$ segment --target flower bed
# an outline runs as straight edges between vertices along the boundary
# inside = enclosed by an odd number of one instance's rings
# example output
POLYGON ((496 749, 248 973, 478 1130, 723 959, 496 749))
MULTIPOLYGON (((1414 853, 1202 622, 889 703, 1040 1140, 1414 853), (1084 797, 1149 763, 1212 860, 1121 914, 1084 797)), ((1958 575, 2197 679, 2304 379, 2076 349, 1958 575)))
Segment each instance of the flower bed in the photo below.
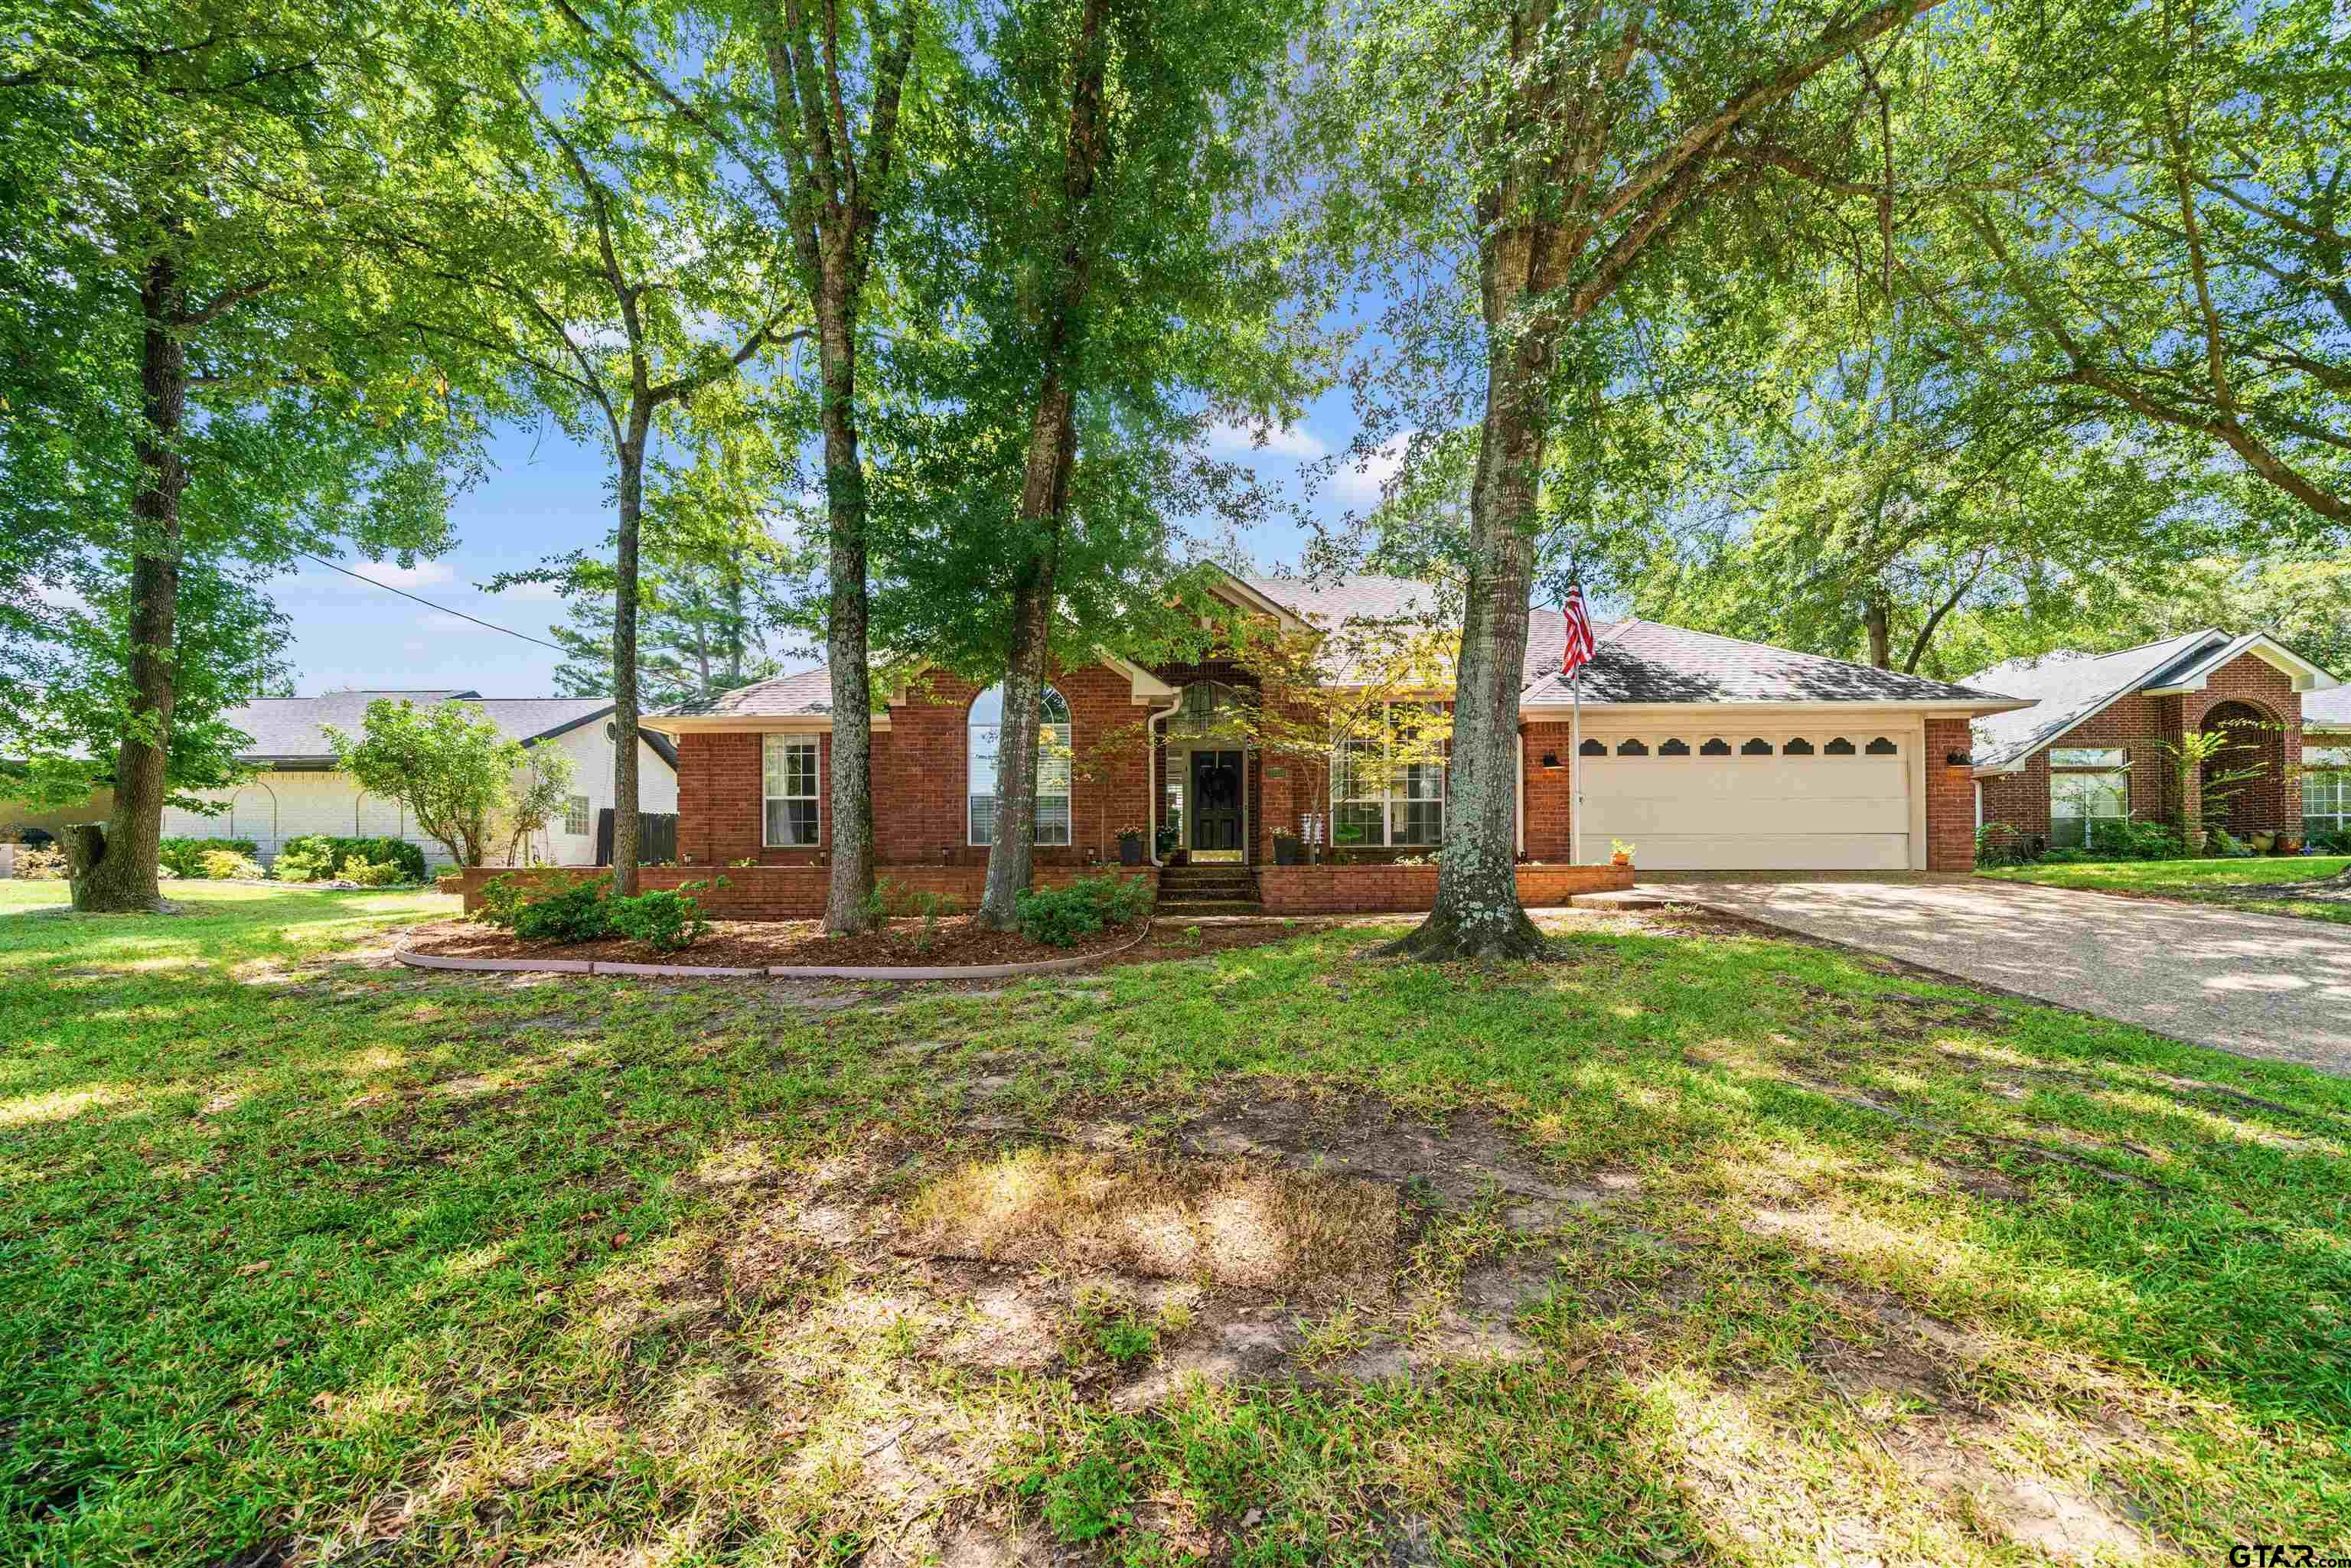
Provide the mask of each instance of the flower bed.
MULTIPOLYGON (((1441 868, 1435 866, 1367 865, 1259 867, 1257 875, 1262 904, 1268 914, 1413 913, 1433 908, 1441 868)), ((1633 868, 1598 865, 1528 865, 1516 868, 1520 903, 1532 907, 1564 905, 1575 894, 1625 890, 1635 885, 1633 868)))
POLYGON ((685 950, 664 953, 638 941, 618 938, 559 944, 525 942, 493 927, 474 924, 446 925, 421 931, 408 950, 423 956, 490 959, 547 959, 764 969, 775 967, 949 967, 1023 964, 1099 956, 1132 943, 1142 934, 1144 922, 1107 928, 1066 946, 1050 946, 1014 933, 979 927, 974 916, 959 915, 927 923, 918 918, 892 919, 881 930, 852 936, 827 936, 817 921, 717 921, 685 950))

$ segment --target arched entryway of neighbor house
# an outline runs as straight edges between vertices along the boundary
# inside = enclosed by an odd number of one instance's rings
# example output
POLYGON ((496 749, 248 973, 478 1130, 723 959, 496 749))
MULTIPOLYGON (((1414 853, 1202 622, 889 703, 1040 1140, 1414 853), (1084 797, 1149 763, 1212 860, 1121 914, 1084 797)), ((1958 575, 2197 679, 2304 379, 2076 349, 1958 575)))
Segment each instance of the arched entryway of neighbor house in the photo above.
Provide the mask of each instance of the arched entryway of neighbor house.
POLYGON ((2199 731, 2227 736, 2229 744, 2200 766, 2199 784, 2200 820, 2207 828, 2224 828, 2233 835, 2298 829, 2298 821, 2289 824, 2286 800, 2285 727, 2279 717, 2254 703, 2231 698, 2212 705, 2199 721, 2199 731))
POLYGON ((1162 822, 1176 828, 1174 845, 1193 863, 1247 863, 1255 827, 1255 804, 1249 790, 1251 754, 1246 715, 1251 694, 1233 683, 1201 678, 1184 685, 1176 706, 1159 721, 1159 752, 1164 758, 1162 822))

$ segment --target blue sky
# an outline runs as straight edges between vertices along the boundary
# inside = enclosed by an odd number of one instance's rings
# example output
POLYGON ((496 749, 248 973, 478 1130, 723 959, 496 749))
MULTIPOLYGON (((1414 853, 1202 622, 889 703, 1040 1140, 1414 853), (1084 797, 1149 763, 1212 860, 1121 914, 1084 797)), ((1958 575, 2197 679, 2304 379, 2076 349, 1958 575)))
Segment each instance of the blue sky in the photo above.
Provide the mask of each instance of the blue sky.
MULTIPOLYGON (((477 587, 500 572, 521 570, 564 550, 598 548, 611 528, 606 462, 600 449, 572 442, 555 430, 510 429, 500 432, 490 447, 491 471, 452 511, 456 546, 439 559, 407 568, 346 559, 351 569, 446 607, 536 638, 562 619, 563 606, 543 588, 491 595, 477 587)), ((315 565, 277 580, 273 594, 292 622, 293 641, 287 655, 298 695, 346 688, 472 688, 492 697, 550 694, 559 653, 450 616, 315 565)), ((1348 445, 1359 424, 1347 393, 1334 390, 1311 406, 1302 421, 1253 455, 1240 432, 1218 433, 1217 455, 1249 461, 1265 483, 1294 497, 1306 493, 1302 466, 1348 445)), ((1364 470, 1346 467, 1315 491, 1311 509, 1327 519, 1374 505, 1392 462, 1377 458, 1364 470)), ((1295 561, 1304 542, 1295 524, 1250 535, 1248 546, 1262 563, 1295 561)))

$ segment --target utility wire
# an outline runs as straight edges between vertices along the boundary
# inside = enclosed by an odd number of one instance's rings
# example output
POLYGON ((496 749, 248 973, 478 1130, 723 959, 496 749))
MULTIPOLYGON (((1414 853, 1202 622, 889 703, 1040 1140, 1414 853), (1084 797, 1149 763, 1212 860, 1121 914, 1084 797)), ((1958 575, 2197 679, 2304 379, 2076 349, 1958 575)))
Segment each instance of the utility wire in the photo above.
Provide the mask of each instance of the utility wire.
POLYGON ((561 646, 434 603, 421 597, 352 570, 335 562, 306 552, 298 552, 318 563, 374 587, 493 631, 563 653, 569 652, 561 646))

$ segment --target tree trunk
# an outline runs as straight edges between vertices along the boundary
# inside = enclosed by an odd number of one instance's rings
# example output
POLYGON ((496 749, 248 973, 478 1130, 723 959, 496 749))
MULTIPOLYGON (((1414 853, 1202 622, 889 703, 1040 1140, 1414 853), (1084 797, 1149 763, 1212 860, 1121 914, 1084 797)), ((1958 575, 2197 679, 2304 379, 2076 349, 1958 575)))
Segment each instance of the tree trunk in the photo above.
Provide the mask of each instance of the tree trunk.
POLYGON ((1865 602, 1864 620, 1868 640, 1870 664, 1880 669, 1891 669, 1891 629, 1888 607, 1883 600, 1872 598, 1865 602))
POLYGON ((830 596, 827 637, 833 721, 830 784, 832 839, 825 929, 838 933, 862 932, 872 922, 866 907, 874 889, 874 838, 871 780, 872 691, 868 641, 867 497, 853 410, 857 351, 853 310, 841 269, 828 267, 818 303, 830 549, 830 596))
POLYGON ((132 503, 133 531, 128 674, 132 709, 115 768, 115 800, 107 826, 105 855, 77 885, 75 907, 96 912, 150 912, 161 907, 159 859, 162 817, 168 790, 168 755, 176 695, 174 649, 181 532, 180 500, 187 477, 179 444, 187 386, 184 346, 175 331, 183 294, 175 263, 167 256, 151 258, 142 282, 141 422, 133 444, 141 477, 132 503))
POLYGON ((1025 460, 1019 515, 1022 534, 1037 540, 1037 552, 1014 596, 1011 651, 1004 690, 1004 713, 997 756, 996 815, 979 924, 1006 930, 1016 925, 1016 897, 1032 879, 1040 706, 1056 601, 1059 557, 1074 455, 1075 388, 1071 371, 1080 341, 1091 283, 1092 255, 1082 220, 1103 161, 1102 103, 1107 60, 1107 0, 1086 0, 1072 48, 1071 88, 1064 151, 1063 185, 1055 237, 1060 251, 1058 290, 1045 326, 1040 358, 1043 371, 1025 460))
POLYGON ((640 588, 640 542, 644 459, 650 434, 651 409, 641 397, 632 400, 627 430, 618 452, 618 518, 613 632, 614 716, 612 889, 617 896, 634 896, 638 893, 641 833, 640 800, 638 628, 640 588))
MULTIPOLYGON (((1432 958, 1539 956, 1545 941, 1521 907, 1516 883, 1517 737, 1534 553, 1535 502, 1547 443, 1552 345, 1540 329, 1530 329, 1492 350, 1478 468, 1473 481, 1468 568, 1450 760, 1450 794, 1436 904, 1428 920, 1389 951, 1432 958)), ((1507 283, 1489 280, 1505 267, 1489 260, 1488 318, 1499 338, 1505 331, 1519 296, 1507 283)), ((1506 262, 1511 249, 1507 233, 1489 243, 1506 262)))

